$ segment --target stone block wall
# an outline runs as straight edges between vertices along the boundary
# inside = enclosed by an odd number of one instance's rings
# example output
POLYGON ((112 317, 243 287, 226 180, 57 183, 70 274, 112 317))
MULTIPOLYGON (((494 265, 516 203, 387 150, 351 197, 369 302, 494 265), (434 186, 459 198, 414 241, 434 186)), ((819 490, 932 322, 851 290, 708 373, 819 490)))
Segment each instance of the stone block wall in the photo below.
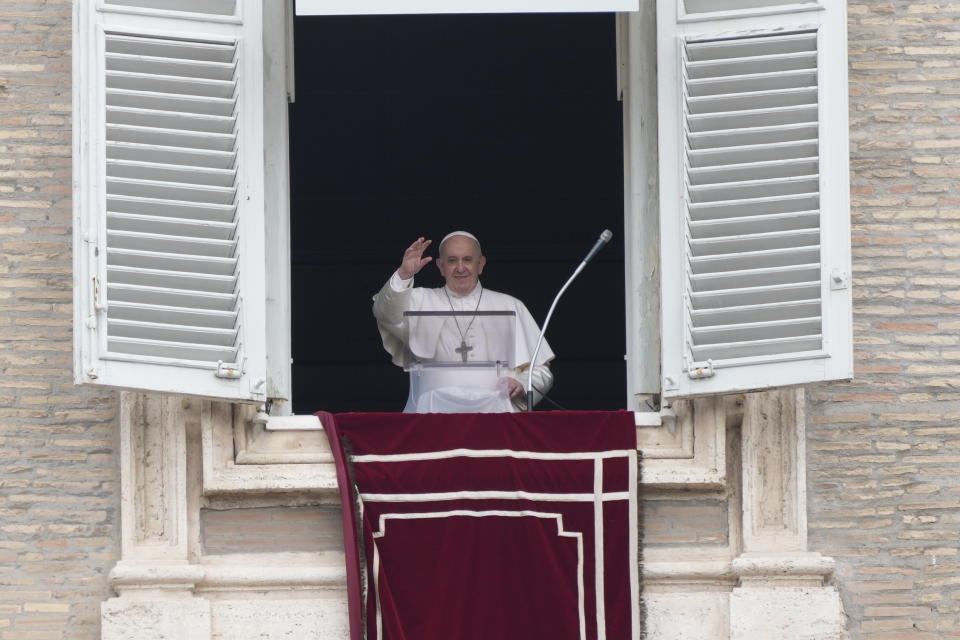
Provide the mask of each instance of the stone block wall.
POLYGON ((960 637, 960 296, 960 3, 897 1, 849 3, 852 199, 856 380, 851 384, 817 386, 807 391, 809 546, 837 559, 837 578, 854 640, 929 640, 960 637))
POLYGON ((0 640, 99 639, 100 603, 110 595, 106 576, 119 554, 119 481, 117 460, 116 393, 75 388, 72 382, 71 143, 71 2, 67 0, 8 0, 0 3, 0 640))

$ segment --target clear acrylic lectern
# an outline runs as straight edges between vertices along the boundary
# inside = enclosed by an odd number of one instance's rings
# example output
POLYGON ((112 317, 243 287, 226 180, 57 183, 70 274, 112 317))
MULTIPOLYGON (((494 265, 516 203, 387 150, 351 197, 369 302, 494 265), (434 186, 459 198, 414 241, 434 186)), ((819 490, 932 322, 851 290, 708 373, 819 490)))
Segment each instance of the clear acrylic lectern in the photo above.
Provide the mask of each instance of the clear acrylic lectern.
POLYGON ((405 412, 430 413, 481 413, 513 411, 504 379, 512 374, 515 366, 517 320, 516 311, 410 311, 404 312, 404 370, 408 372, 410 389, 405 412))

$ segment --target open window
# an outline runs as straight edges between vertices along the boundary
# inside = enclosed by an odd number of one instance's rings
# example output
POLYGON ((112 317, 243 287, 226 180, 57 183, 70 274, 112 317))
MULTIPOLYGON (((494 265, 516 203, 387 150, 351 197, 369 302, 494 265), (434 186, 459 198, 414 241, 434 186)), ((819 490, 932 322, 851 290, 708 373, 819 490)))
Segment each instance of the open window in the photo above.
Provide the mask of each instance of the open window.
MULTIPOLYGON (((658 0, 656 49, 636 42, 653 36, 631 31, 622 62, 656 100, 638 100, 636 90, 624 92, 627 253, 626 295, 629 367, 655 371, 653 376, 632 375, 630 393, 691 396, 850 377, 851 365, 845 56, 845 7, 840 3, 745 0, 658 0), (650 327, 649 309, 657 309, 655 340, 632 337, 650 327), (659 175, 659 186, 642 200, 635 196, 651 175, 659 175), (641 280, 657 283, 640 301, 634 284, 641 280), (639 159, 646 148, 658 149, 656 161, 639 159), (651 206, 659 210, 658 231, 650 225, 651 206), (659 233, 659 244, 640 240, 659 233)), ((109 0, 75 4, 74 56, 75 376, 77 382, 255 402, 290 398, 290 288, 286 122, 286 3, 243 0, 191 3, 176 0, 109 0)), ((402 2, 299 2, 299 11, 403 13, 425 12, 637 10, 619 0, 600 7, 572 0, 501 4, 437 0, 414 7, 402 2)), ((628 30, 642 21, 626 20, 628 30)))
MULTIPOLYGON (((605 226, 616 235, 566 293, 548 330, 548 340, 559 356, 552 365, 556 381, 549 397, 567 409, 615 409, 624 407, 625 375, 622 105, 617 93, 615 13, 499 14, 299 16, 295 20, 296 96, 290 118, 293 384, 294 411, 397 411, 408 395, 408 375, 390 364, 371 313, 371 299, 398 265, 403 249, 420 234, 435 241, 428 254, 436 257, 439 238, 456 228, 477 233, 487 257, 482 286, 518 297, 541 322, 555 294, 605 226)), ((444 283, 434 263, 416 276, 416 287, 437 287, 444 283)), ((546 399, 539 407, 556 408, 546 399)))

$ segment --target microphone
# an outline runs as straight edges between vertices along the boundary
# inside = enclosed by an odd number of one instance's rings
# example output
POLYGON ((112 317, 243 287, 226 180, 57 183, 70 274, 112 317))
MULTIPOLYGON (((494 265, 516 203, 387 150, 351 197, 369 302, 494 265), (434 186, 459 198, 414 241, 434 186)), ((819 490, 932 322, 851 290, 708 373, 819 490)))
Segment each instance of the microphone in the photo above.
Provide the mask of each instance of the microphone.
POLYGON ((613 234, 609 229, 605 229, 601 234, 598 240, 584 259, 563 286, 555 297, 549 310, 540 333, 528 370, 528 378, 526 391, 527 403, 527 412, 533 411, 533 386, 532 381, 533 369, 545 335, 546 330, 558 301, 572 282, 580 273, 599 250, 609 242, 613 234))
POLYGON ((584 259, 583 262, 584 265, 590 261, 599 251, 604 246, 607 244, 612 237, 612 233, 609 229, 605 229, 600 235, 598 240, 584 259))

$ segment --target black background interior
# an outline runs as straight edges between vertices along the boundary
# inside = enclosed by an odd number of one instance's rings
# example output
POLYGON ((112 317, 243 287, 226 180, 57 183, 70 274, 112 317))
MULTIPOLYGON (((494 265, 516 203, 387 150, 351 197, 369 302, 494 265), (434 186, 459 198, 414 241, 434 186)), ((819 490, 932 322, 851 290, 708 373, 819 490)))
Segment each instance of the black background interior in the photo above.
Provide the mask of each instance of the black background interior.
MULTIPOLYGON (((403 250, 420 235, 434 239, 433 256, 439 239, 452 229, 468 229, 480 237, 488 263, 482 279, 484 286, 518 296, 541 324, 555 294, 605 227, 614 231, 614 239, 563 296, 546 336, 556 354, 553 399, 568 409, 622 409, 626 398, 624 291, 622 115, 616 95, 614 14, 508 14, 500 15, 301 17, 295 23, 296 101, 290 109, 294 392, 294 411, 401 411, 408 390, 405 374, 388 361, 371 314, 371 298, 399 264, 403 250)), ((416 277, 418 286, 438 286, 443 282, 434 264, 416 277)))

